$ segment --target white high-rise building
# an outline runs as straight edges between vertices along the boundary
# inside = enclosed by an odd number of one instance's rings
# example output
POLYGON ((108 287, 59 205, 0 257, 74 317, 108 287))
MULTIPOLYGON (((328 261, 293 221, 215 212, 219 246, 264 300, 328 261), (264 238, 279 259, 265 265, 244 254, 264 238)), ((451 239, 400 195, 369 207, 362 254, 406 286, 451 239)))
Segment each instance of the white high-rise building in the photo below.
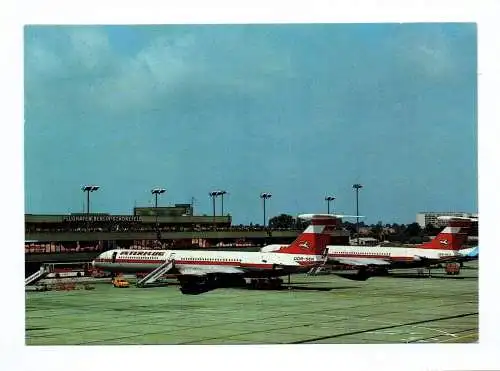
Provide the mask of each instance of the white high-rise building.
POLYGON ((445 216, 468 217, 473 217, 477 218, 479 213, 457 212, 452 212, 446 211, 448 212, 423 212, 417 213, 416 218, 416 222, 421 226, 419 227, 425 228, 426 225, 431 224, 434 226, 438 227, 446 225, 446 221, 441 221, 437 219, 440 216, 445 216))

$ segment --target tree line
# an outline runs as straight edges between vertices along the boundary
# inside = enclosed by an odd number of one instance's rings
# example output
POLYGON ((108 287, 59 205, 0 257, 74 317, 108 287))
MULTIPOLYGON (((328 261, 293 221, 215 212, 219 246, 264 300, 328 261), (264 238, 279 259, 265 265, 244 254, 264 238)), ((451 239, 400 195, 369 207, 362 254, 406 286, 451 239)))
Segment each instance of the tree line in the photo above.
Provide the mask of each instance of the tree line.
MULTIPOLYGON (((442 229, 442 227, 436 227, 431 224, 422 229, 418 223, 402 224, 383 224, 381 220, 378 223, 369 225, 361 221, 359 222, 360 230, 366 233, 360 233, 360 236, 367 237, 371 237, 381 241, 409 243, 415 244, 424 242, 429 240, 429 236, 436 236, 442 229)), ((287 214, 282 214, 269 219, 269 229, 305 229, 310 222, 296 218, 287 214)), ((356 236, 356 222, 341 221, 341 227, 349 231, 352 238, 356 236)))

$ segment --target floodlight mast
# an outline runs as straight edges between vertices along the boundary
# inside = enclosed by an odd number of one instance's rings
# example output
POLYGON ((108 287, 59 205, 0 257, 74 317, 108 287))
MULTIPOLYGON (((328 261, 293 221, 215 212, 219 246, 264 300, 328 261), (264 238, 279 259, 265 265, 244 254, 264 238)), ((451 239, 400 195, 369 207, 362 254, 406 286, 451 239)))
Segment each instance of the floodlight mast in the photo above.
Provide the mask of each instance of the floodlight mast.
POLYGON ((263 224, 265 228, 266 226, 266 199, 270 199, 272 196, 272 194, 268 192, 263 192, 260 194, 260 198, 262 198, 263 202, 263 224))
POLYGON ((83 192, 87 192, 87 216, 89 216, 90 212, 90 192, 92 192, 97 191, 100 187, 101 186, 93 185, 85 185, 81 187, 81 188, 83 192))
POLYGON ((151 193, 155 195, 155 208, 159 207, 158 206, 158 195, 166 192, 166 189, 160 188, 155 188, 151 190, 151 193))
POLYGON ((330 214, 330 202, 336 199, 334 198, 336 197, 330 196, 326 196, 325 199, 326 202, 327 200, 327 213, 330 214))
POLYGON ((359 190, 364 187, 360 184, 357 183, 353 185, 353 189, 357 190, 356 191, 356 223, 357 239, 357 243, 359 246, 359 190))
POLYGON ((224 195, 228 193, 228 192, 224 190, 219 190, 221 191, 217 191, 217 196, 221 196, 221 216, 225 215, 224 214, 224 195))
POLYGON ((157 233, 158 234, 159 234, 159 230, 158 213, 158 195, 162 194, 166 192, 166 189, 162 188, 153 188, 152 190, 151 188, 151 193, 155 195, 155 222, 157 233))
POLYGON ((215 198, 220 195, 220 191, 212 191, 208 193, 210 194, 208 195, 212 198, 213 212, 213 227, 215 231, 215 224, 216 226, 215 219, 215 212, 216 214, 215 207, 215 198))

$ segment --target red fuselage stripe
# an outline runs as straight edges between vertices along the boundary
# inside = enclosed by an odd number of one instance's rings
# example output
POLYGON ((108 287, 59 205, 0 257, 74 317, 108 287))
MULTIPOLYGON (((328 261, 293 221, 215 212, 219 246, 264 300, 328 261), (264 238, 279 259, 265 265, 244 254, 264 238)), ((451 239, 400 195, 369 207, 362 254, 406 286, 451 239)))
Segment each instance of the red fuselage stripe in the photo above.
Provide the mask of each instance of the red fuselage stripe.
POLYGON ((369 254, 365 254, 343 253, 334 253, 332 254, 328 254, 328 256, 333 257, 355 258, 369 258, 384 259, 399 260, 403 261, 408 260, 414 260, 414 258, 413 257, 405 256, 391 256, 387 255, 369 254))
MULTIPOLYGON (((221 261, 199 260, 175 260, 175 265, 207 265, 243 267, 254 268, 272 268, 274 264, 264 263, 249 263, 234 261, 221 261)), ((117 258, 114 263, 115 264, 161 264, 165 262, 165 260, 161 260, 130 259, 117 258)), ((112 259, 99 258, 94 261, 97 263, 113 263, 112 259)), ((317 264, 317 262, 308 262, 298 261, 296 262, 302 266, 313 265, 317 264)))
MULTIPOLYGON (((229 266, 242 267, 265 268, 272 268, 273 264, 257 263, 243 263, 235 261, 220 261, 198 260, 175 260, 175 265, 210 265, 229 266)), ((159 260, 129 259, 117 258, 113 264, 161 264, 165 262, 165 260, 159 260)), ((111 259, 96 259, 97 264, 101 262, 107 263, 113 263, 111 259)))

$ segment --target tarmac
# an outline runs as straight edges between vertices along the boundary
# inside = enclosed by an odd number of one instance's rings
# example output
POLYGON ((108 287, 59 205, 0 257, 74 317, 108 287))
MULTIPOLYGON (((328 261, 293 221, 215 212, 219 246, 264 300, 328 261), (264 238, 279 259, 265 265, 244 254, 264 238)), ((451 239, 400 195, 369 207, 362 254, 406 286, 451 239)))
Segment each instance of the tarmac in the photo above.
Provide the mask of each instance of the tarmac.
POLYGON ((183 295, 175 283, 165 287, 136 288, 131 280, 130 288, 114 288, 108 280, 92 283, 93 290, 26 292, 26 345, 81 345, 220 344, 250 344, 337 343, 371 344, 380 343, 473 343, 478 341, 478 275, 477 262, 466 263, 459 276, 446 276, 441 269, 433 271, 433 278, 418 278, 410 274, 414 270, 387 277, 373 277, 364 282, 352 281, 333 275, 293 275, 290 289, 272 291, 237 288, 218 289, 199 295, 183 295))

